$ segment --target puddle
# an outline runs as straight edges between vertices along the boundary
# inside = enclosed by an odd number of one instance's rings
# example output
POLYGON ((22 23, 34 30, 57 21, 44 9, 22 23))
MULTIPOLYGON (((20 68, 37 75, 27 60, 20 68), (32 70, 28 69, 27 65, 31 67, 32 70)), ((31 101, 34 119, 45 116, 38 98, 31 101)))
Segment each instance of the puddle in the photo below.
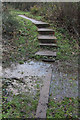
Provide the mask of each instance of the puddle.
POLYGON ((52 65, 43 62, 31 61, 27 61, 29 62, 25 62, 24 64, 16 64, 18 65, 12 64, 10 68, 3 69, 3 82, 6 81, 8 81, 6 82, 11 84, 7 86, 9 87, 7 89, 8 93, 10 91, 12 91, 15 95, 23 93, 27 94, 28 92, 34 95, 35 95, 37 90, 40 90, 43 84, 43 82, 45 79, 45 77, 48 73, 48 71, 51 66, 52 65))
MULTIPOLYGON (((63 71, 65 70, 61 70, 62 68, 59 69, 57 64, 56 67, 54 64, 53 69, 52 78, 51 82, 50 93, 54 99, 58 100, 59 99, 63 99, 65 97, 69 97, 69 98, 73 97, 74 98, 78 97, 78 70, 77 72, 73 66, 72 70, 73 68, 75 70, 73 74, 73 70, 72 73, 68 73, 63 71)), ((64 68, 65 69, 66 69, 65 65, 64 68)), ((70 70, 70 66, 68 69, 70 70)))
MULTIPOLYGON (((78 85, 77 74, 74 70, 74 74, 73 71, 69 73, 64 72, 65 67, 63 66, 64 69, 62 70, 61 66, 57 65, 54 63, 51 64, 43 62, 35 61, 28 61, 23 64, 16 64, 18 65, 12 64, 10 68, 3 69, 3 78, 5 78, 9 79, 10 78, 14 87, 11 86, 13 85, 8 86, 9 90, 12 90, 14 94, 18 94, 22 92, 26 92, 25 93, 29 92, 35 95, 38 88, 36 87, 39 87, 39 91, 41 89, 41 85, 42 86, 45 79, 45 77, 48 73, 48 71, 51 67, 53 65, 52 79, 51 81, 50 94, 54 97, 52 98, 59 99, 63 99, 65 97, 71 97, 76 98, 78 95, 78 85), (38 86, 37 85, 38 83, 38 86)), ((70 71, 70 66, 69 69, 70 71)), ((67 69, 68 71, 68 68, 67 69)))
POLYGON ((17 78, 22 78, 26 76, 39 76, 40 77, 46 75, 48 70, 51 65, 49 64, 47 64, 43 62, 29 61, 31 62, 24 62, 26 63, 19 65, 21 64, 14 65, 16 64, 12 64, 10 68, 4 69, 3 70, 3 76, 6 78, 16 77, 17 78))

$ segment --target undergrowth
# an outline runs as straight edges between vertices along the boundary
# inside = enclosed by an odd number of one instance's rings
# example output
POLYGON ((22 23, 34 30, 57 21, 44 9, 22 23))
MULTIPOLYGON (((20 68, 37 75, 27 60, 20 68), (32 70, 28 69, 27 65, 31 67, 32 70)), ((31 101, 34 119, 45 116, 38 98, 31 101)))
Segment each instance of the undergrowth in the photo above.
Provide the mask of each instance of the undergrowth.
MULTIPOLYGON (((34 58, 38 60, 42 57, 38 56, 34 56, 35 52, 39 50, 40 50, 37 37, 38 36, 37 27, 30 21, 20 17, 18 15, 22 14, 32 18, 34 18, 37 20, 43 20, 44 17, 39 16, 36 14, 37 15, 33 15, 29 12, 23 12, 19 10, 18 11, 14 10, 9 10, 9 17, 6 13, 5 15, 6 19, 3 24, 4 28, 3 33, 3 41, 4 39, 3 46, 4 50, 3 51, 3 59, 4 67, 10 64, 10 62, 17 62, 21 64, 28 60, 26 59, 34 58), (5 33, 6 35, 6 36, 4 35, 5 33), (14 19, 14 23, 13 21, 14 19), (7 24, 8 22, 8 26, 7 24), (14 26, 15 24, 15 28, 14 26)), ((13 117, 19 118, 21 117, 25 118, 23 117, 30 118, 28 117, 33 117, 35 116, 31 113, 30 115, 30 111, 36 110, 35 109, 37 105, 37 101, 35 101, 31 98, 30 97, 26 98, 26 96, 22 95, 18 95, 20 96, 13 96, 13 100, 10 102, 8 102, 6 103, 7 98, 5 98, 4 97, 6 105, 5 103, 4 106, 3 106, 5 110, 3 114, 3 115, 4 118, 13 117), (25 106, 25 105, 27 102, 31 102, 27 105, 29 106, 25 106), (25 109, 27 111, 27 115, 25 112, 25 109), (23 115, 24 113, 25 115, 25 116, 23 115), (20 110, 22 111, 17 111, 20 110), (23 107, 23 111, 22 109, 23 107), (5 114, 6 112, 6 116, 5 114), (13 116, 12 115, 13 112, 13 116), (6 108, 8 109, 5 109, 6 108)), ((73 57, 77 57, 78 53, 78 44, 76 40, 77 39, 72 36, 71 38, 68 32, 63 28, 59 28, 54 26, 54 24, 51 24, 51 28, 53 28, 55 32, 55 36, 57 37, 57 43, 58 47, 57 52, 57 58, 55 59, 62 60, 66 60, 73 59, 73 57)), ((65 98, 62 102, 55 104, 55 101, 50 100, 49 103, 49 107, 47 111, 47 116, 48 118, 52 118, 53 116, 56 118, 60 118, 66 115, 67 113, 67 117, 72 117, 72 113, 73 107, 72 107, 76 101, 76 100, 65 98), (64 109, 62 105, 63 104, 65 103, 67 107, 64 109), (56 108, 58 111, 58 112, 54 109, 56 108), (68 105, 70 105, 69 109, 68 106, 68 105)), ((48 22, 47 19, 46 22, 48 22)), ((38 85, 37 87, 39 87, 38 85)))
POLYGON ((73 119, 78 118, 78 99, 76 98, 70 98, 66 97, 62 100, 60 101, 54 100, 56 99, 51 99, 51 97, 50 97, 48 105, 47 114, 47 118, 59 119, 57 118, 61 119, 59 118, 69 119, 73 119))
MULTIPOLYGON (((78 39, 72 35, 68 33, 70 32, 64 27, 57 27, 57 23, 55 26, 53 21, 53 24, 52 21, 46 20, 45 21, 44 16, 40 17, 42 16, 39 16, 39 13, 35 14, 32 12, 21 12, 19 11, 15 13, 20 14, 22 14, 35 19, 38 20, 43 20, 41 21, 49 22, 51 27, 49 28, 52 28, 54 30, 55 34, 55 35, 57 38, 57 47, 58 45, 57 54, 57 58, 55 59, 62 60, 70 60, 68 59, 72 60, 73 58, 78 56, 78 50, 79 46, 78 43, 78 39)), ((53 51, 54 51, 54 48, 49 48, 53 51)), ((38 57, 41 58, 40 56, 36 57, 34 58, 38 58, 38 57)))
POLYGON ((37 28, 32 22, 23 18, 22 18, 15 13, 16 12, 12 10, 12 12, 10 9, 9 14, 10 15, 5 17, 7 17, 6 20, 7 18, 6 22, 4 21, 3 25, 5 26, 3 32, 3 49, 4 47, 3 56, 3 64, 5 68, 6 64, 9 65, 11 61, 12 62, 18 62, 22 63, 28 59, 32 58, 33 56, 34 58, 34 54, 37 50, 38 51, 39 48, 37 36, 38 35, 37 28), (17 23, 15 24, 16 28, 15 29, 13 28, 14 24, 17 20, 17 23), (12 23, 12 19, 15 19, 14 23, 13 21, 12 23), (7 28, 9 28, 10 25, 10 29, 12 27, 11 31, 8 30, 11 30, 7 28), (8 35, 7 33, 6 31, 8 31, 8 35), (8 24, 8 26, 5 25, 8 24), (7 51, 5 50, 6 48, 7 50, 7 51), (10 18, 8 17, 11 16, 10 18), (5 28, 6 26, 6 30, 5 28), (9 37, 6 37, 7 36, 9 37))
MULTIPOLYGON (((8 48, 8 52, 4 51, 3 52, 3 65, 6 66, 5 64, 10 64, 10 62, 13 62, 24 63, 26 60, 31 58, 39 60, 44 57, 39 56, 35 56, 35 52, 41 49, 39 45, 39 43, 37 37, 38 36, 37 27, 30 21, 20 17, 20 16, 17 15, 26 15, 27 17, 34 18, 37 20, 43 20, 44 17, 38 16, 38 14, 33 14, 33 16, 31 12, 25 12, 18 10, 10 9, 9 12, 9 17, 6 13, 6 20, 8 17, 8 21, 4 20, 3 25, 4 25, 4 29, 3 33, 7 33, 9 34, 9 36, 8 40, 4 39, 8 47, 5 47, 4 43, 3 42, 3 47, 6 48, 8 48), (12 38, 9 37, 13 36, 12 37, 12 38), (6 30, 5 28, 6 26, 6 30)), ((72 60, 74 58, 78 56, 78 46, 79 48, 76 38, 70 36, 67 30, 63 28, 59 28, 52 23, 50 23, 51 27, 54 31, 57 38, 57 45, 58 47, 57 51, 57 55, 56 59, 59 60, 72 60)), ((50 48, 50 50, 54 51, 54 48, 50 48)), ((46 22, 48 22, 47 19, 46 22)), ((3 35, 4 38, 4 34, 3 35)))
POLYGON ((30 96, 32 95, 18 94, 20 95, 15 95, 17 96, 13 95, 13 99, 11 101, 7 101, 7 98, 9 97, 3 97, 3 101, 4 99, 3 104, 3 108, 2 106, 3 110, 2 113, 3 111, 2 117, 5 118, 17 118, 15 119, 20 118, 34 118, 36 111, 36 109, 38 104, 38 100, 36 97, 36 101, 33 97, 30 96))

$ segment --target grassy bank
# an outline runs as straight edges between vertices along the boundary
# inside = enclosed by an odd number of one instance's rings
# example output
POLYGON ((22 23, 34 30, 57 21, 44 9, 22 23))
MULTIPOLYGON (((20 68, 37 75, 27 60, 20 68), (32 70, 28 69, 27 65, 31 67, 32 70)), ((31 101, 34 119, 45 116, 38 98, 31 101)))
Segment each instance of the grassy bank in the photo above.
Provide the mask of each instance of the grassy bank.
POLYGON ((7 64, 8 66, 10 63, 11 62, 17 62, 21 64, 25 62, 23 61, 27 61, 26 60, 34 57, 34 54, 39 48, 37 37, 38 33, 37 31, 37 27, 33 24, 32 23, 31 21, 25 19, 18 16, 18 14, 20 14, 23 12, 18 12, 18 13, 13 10, 9 10, 9 13, 11 17, 8 16, 7 18, 7 15, 5 19, 7 19, 7 23, 5 21, 4 25, 6 26, 6 31, 4 29, 3 34, 3 49, 4 47, 3 54, 3 64, 5 68, 7 64), (14 26, 14 25, 18 27, 12 31, 12 30, 14 26), (10 24, 11 30, 11 31, 8 30, 10 24), (12 19, 16 20, 13 23, 12 19), (7 24, 9 25, 7 27, 6 23, 7 24), (17 25, 16 23, 17 21, 17 25), (6 36, 5 34, 6 33, 6 36))
POLYGON ((38 20, 44 20, 43 17, 44 16, 41 16, 33 14, 29 11, 26 12, 24 11, 12 9, 11 12, 12 14, 21 15, 19 14, 24 15, 31 18, 38 20))

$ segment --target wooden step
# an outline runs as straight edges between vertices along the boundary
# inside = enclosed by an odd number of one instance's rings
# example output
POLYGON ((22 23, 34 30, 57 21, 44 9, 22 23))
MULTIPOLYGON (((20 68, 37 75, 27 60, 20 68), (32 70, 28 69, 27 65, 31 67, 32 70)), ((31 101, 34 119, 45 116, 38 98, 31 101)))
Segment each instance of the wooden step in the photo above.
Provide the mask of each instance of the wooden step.
POLYGON ((53 47, 57 47, 57 45, 52 43, 39 43, 40 46, 44 46, 53 47))
POLYGON ((44 51, 39 51, 36 53, 34 54, 36 55, 45 56, 49 56, 56 57, 56 52, 51 51, 47 50, 42 50, 44 51))
POLYGON ((34 24, 39 28, 46 28, 50 26, 49 23, 43 22, 35 22, 34 24))
POLYGON ((40 35, 39 34, 38 39, 41 43, 56 43, 57 38, 53 35, 40 35))
POLYGON ((55 59, 42 59, 42 61, 47 62, 55 62, 55 59))
POLYGON ((52 35, 53 34, 54 36, 54 30, 46 28, 39 28, 38 31, 39 34, 46 35, 52 35))

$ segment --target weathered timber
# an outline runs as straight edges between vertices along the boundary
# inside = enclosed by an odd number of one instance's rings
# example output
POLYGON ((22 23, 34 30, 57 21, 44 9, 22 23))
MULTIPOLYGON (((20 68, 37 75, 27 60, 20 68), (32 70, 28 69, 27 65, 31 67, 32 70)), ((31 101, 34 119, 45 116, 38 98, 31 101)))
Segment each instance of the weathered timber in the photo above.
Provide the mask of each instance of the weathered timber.
POLYGON ((34 24, 39 28, 46 28, 50 26, 48 23, 42 22, 35 22, 34 24))
POLYGON ((57 47, 57 45, 56 44, 48 43, 39 43, 40 46, 44 46, 51 47, 57 47))
POLYGON ((44 51, 39 51, 36 53, 34 54, 36 55, 47 56, 51 56, 56 57, 56 52, 51 51, 47 50, 42 50, 44 51))
POLYGON ((54 34, 54 30, 53 29, 43 28, 39 28, 38 31, 39 34, 44 35, 53 35, 54 34))
POLYGON ((49 93, 50 83, 52 75, 52 70, 53 69, 49 68, 45 79, 43 85, 42 89, 40 91, 40 97, 39 102, 37 108, 36 114, 36 118, 46 118, 46 113, 48 101, 49 97, 49 93))
POLYGON ((39 34, 38 39, 41 43, 56 43, 57 38, 53 35, 40 35, 39 34))

